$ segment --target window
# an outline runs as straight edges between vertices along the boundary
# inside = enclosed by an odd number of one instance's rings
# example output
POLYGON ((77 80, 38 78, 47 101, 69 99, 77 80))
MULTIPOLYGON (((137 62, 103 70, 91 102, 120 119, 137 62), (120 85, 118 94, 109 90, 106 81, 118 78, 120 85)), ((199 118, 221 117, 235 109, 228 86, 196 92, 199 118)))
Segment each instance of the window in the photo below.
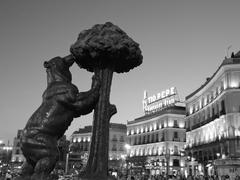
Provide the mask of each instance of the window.
POLYGON ((224 84, 222 80, 220 88, 220 94, 224 89, 224 84))
POLYGON ((155 137, 156 135, 155 139, 155 142, 158 142, 159 141, 158 137, 158 133, 156 133, 155 137))
POLYGON ((140 135, 139 137, 139 143, 137 144, 142 144, 142 139, 140 135))
POLYGON ((120 142, 124 142, 124 136, 120 136, 120 142))
POLYGON ((80 147, 80 151, 83 151, 83 144, 81 142, 80 147))
POLYGON ((162 153, 165 154, 166 153, 166 149, 164 145, 162 148, 162 153))
POLYGON ((114 134, 112 140, 113 141, 117 141, 117 137, 116 134, 114 134))
POLYGON ((88 151, 88 145, 86 143, 84 146, 84 151, 88 151))
POLYGON ((196 104, 195 107, 195 111, 196 113, 199 109, 198 104, 196 104))
POLYGON ((177 155, 178 155, 178 146, 174 146, 174 154, 177 155))
POLYGON ((145 126, 145 132, 148 132, 148 128, 149 127, 145 126))
POLYGON ((179 159, 173 159, 173 166, 180 166, 179 159))
POLYGON ((212 94, 209 94, 209 102, 213 101, 212 100, 212 94))
POLYGON ((137 137, 135 137, 134 140, 134 145, 137 145, 137 137))
POLYGON ((175 131, 174 134, 174 138, 178 138, 178 132, 175 131))
POLYGON ((166 164, 165 159, 162 159, 161 162, 162 162, 162 166, 166 166, 166 164))
POLYGON ((164 128, 164 122, 162 120, 161 125, 161 127, 164 128))
POLYGON ((219 114, 219 106, 220 105, 216 104, 216 112, 218 116, 219 114))
POLYGON ((226 114, 225 107, 225 103, 223 99, 221 102, 221 112, 220 113, 221 115, 226 114))
POLYGON ((202 116, 201 121, 204 121, 205 119, 205 113, 206 112, 202 111, 202 116))
POLYGON ((211 118, 210 117, 210 108, 208 106, 207 111, 207 119, 211 118))
POLYGON ((178 123, 177 120, 174 120, 174 127, 178 127, 178 123))
POLYGON ((113 144, 112 149, 112 151, 117 151, 117 145, 115 144, 113 144))
POLYGON ((147 135, 147 143, 151 142, 150 141, 150 135, 147 135))
POLYGON ((20 152, 18 148, 16 151, 16 154, 20 154, 20 152))
POLYGON ((123 147, 121 145, 119 148, 119 151, 124 151, 123 147))
POLYGON ((22 135, 22 131, 19 130, 17 134, 17 138, 20 139, 22 135))
POLYGON ((162 136, 161 141, 165 141, 165 135, 163 133, 162 136))
POLYGON ((129 144, 133 145, 130 143, 132 143, 131 140, 131 138, 129 138, 129 144))
POLYGON ((143 144, 146 143, 146 136, 144 134, 143 139, 143 144))
POLYGON ((154 143, 155 141, 155 135, 153 133, 151 136, 151 142, 154 143))

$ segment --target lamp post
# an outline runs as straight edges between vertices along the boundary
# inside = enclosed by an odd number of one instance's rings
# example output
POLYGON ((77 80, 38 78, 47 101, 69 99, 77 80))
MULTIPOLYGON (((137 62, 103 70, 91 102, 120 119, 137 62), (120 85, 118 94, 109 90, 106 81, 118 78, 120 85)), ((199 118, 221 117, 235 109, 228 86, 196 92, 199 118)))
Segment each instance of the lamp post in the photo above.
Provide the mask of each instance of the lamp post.
POLYGON ((124 170, 123 172, 124 166, 124 165, 126 162, 126 154, 122 154, 121 157, 121 172, 123 175, 124 170))
POLYGON ((68 172, 68 167, 69 157, 69 153, 68 151, 66 157, 65 170, 65 174, 69 173, 68 172))
POLYGON ((168 178, 169 174, 169 168, 170 154, 170 150, 168 147, 165 155, 166 161, 166 167, 167 165, 166 170, 166 175, 168 178))
MULTIPOLYGON (((128 158, 130 155, 129 150, 130 152, 131 146, 129 144, 125 144, 125 146, 124 146, 126 150, 127 156, 128 158)), ((128 162, 126 158, 126 175, 128 178, 128 162)))
POLYGON ((217 159, 215 160, 214 167, 215 173, 217 176, 219 168, 219 163, 221 154, 218 152, 217 154, 216 152, 217 159))
POLYGON ((70 144, 66 155, 65 171, 65 174, 68 174, 69 158, 69 156, 71 152, 70 150, 71 148, 70 144))

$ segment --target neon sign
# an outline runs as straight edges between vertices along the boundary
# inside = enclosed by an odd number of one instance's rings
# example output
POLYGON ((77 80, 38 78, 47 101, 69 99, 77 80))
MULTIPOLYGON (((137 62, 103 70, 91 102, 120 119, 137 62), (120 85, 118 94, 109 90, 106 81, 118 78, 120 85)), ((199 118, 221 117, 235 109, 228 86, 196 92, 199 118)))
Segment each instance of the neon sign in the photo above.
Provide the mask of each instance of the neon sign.
POLYGON ((179 101, 178 94, 177 96, 177 91, 175 87, 170 87, 172 88, 166 89, 166 90, 156 94, 157 95, 150 96, 148 97, 147 91, 144 91, 143 108, 143 109, 146 115, 147 114, 152 113, 163 109, 164 108, 174 104, 175 102, 179 101))

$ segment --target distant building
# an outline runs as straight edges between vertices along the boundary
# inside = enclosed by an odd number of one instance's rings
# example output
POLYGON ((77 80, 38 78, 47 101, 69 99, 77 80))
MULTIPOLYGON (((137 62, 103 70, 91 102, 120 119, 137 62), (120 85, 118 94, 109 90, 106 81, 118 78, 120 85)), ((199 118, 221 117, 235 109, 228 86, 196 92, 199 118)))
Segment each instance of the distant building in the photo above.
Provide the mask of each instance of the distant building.
MULTIPOLYGON (((11 162, 16 166, 18 166, 22 164, 25 160, 25 158, 21 150, 21 146, 20 148, 21 142, 20 144, 22 133, 23 135, 23 130, 18 130, 17 135, 14 139, 13 143, 12 152, 11 162)), ((66 140, 66 136, 64 135, 63 137, 59 139, 58 144, 59 154, 59 158, 57 166, 59 166, 64 169, 64 167, 66 159, 66 155, 68 151, 69 143, 70 142, 66 140)))
POLYGON ((68 153, 70 141, 67 140, 66 135, 62 136, 58 141, 59 157, 59 161, 64 161, 65 163, 66 159, 66 154, 68 153))
MULTIPOLYGON (((90 147, 92 132, 92 126, 85 126, 84 128, 78 129, 80 130, 74 132, 71 136, 70 150, 69 161, 70 166, 81 166, 86 165, 88 156, 89 155, 90 147)), ((124 147, 126 143, 126 132, 127 130, 126 125, 122 124, 112 123, 110 123, 109 134, 109 168, 119 168, 118 163, 122 160, 123 156, 126 156, 126 151, 124 147)))
POLYGON ((235 56, 233 53, 231 58, 226 58, 212 76, 206 80, 206 82, 199 88, 188 96, 186 98, 186 107, 187 117, 186 115, 187 137, 186 151, 189 160, 188 167, 190 174, 217 174, 220 176, 226 174, 233 176, 240 175, 240 160, 239 162, 240 154, 240 51, 235 56))
POLYGON ((65 170, 65 166, 67 154, 69 150, 69 148, 70 140, 69 142, 66 138, 66 135, 65 135, 61 137, 58 141, 59 157, 58 162, 55 167, 56 169, 60 169, 64 171, 65 170))
POLYGON ((25 158, 21 150, 20 144, 20 140, 23 133, 23 130, 18 130, 17 135, 14 139, 13 143, 12 156, 11 160, 12 162, 20 165, 21 164, 25 161, 25 158))
POLYGON ((6 144, 2 141, 0 141, 0 165, 7 164, 9 164, 11 161, 12 149, 12 145, 9 144, 9 140, 7 145, 4 145, 6 144))
POLYGON ((0 162, 2 162, 4 158, 4 152, 3 148, 5 145, 3 141, 1 139, 0 142, 0 162))
POLYGON ((186 141, 185 116, 185 104, 180 102, 176 89, 173 87, 155 95, 149 97, 146 91, 144 92, 143 109, 146 115, 127 122, 127 140, 130 145, 128 149, 129 157, 127 158, 129 167, 132 173, 137 174, 145 174, 158 175, 175 174, 179 173, 183 174, 185 165, 184 148, 186 141))

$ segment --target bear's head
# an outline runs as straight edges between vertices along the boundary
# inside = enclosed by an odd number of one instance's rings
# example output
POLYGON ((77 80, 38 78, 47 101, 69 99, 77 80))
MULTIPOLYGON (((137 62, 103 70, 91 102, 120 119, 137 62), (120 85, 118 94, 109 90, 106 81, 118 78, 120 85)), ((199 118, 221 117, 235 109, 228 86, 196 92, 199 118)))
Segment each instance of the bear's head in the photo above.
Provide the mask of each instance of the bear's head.
POLYGON ((46 67, 47 76, 47 80, 48 84, 52 83, 53 82, 60 81, 71 82, 72 78, 72 77, 71 73, 69 69, 70 67, 74 62, 73 60, 68 60, 64 58, 58 57, 56 57, 48 61, 45 61, 44 64, 45 69, 46 67))

